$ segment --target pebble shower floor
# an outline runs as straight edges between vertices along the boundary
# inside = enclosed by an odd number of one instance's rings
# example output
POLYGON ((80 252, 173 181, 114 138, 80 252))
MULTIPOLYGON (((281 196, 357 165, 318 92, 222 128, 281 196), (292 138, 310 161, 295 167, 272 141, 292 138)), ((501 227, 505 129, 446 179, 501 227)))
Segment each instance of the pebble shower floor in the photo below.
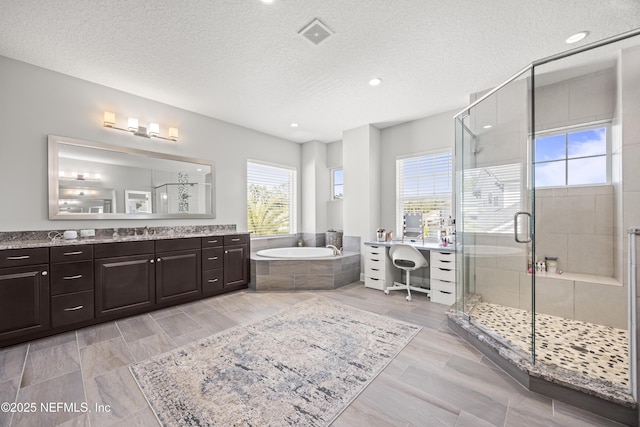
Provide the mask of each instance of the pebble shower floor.
MULTIPOLYGON (((554 365, 602 381, 609 381, 615 386, 626 390, 629 386, 628 335, 626 330, 544 314, 536 313, 536 361, 554 365)), ((531 318, 531 312, 524 310, 483 302, 476 304, 471 313, 471 318, 513 346, 530 354, 531 318)))

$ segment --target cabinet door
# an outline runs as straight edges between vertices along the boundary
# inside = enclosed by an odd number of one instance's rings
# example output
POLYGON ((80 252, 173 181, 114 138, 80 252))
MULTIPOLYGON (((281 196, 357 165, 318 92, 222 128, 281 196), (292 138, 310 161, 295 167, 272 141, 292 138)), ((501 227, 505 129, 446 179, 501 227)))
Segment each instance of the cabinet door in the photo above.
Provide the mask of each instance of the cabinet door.
POLYGON ((247 245, 240 245, 236 246, 225 246, 224 251, 224 287, 229 287, 239 285, 243 285, 248 283, 247 264, 247 245))
POLYGON ((188 298, 201 294, 201 255, 200 250, 189 250, 191 251, 169 252, 160 254, 156 260, 156 297, 158 303, 188 298))
POLYGON ((116 313, 121 316, 135 313, 153 305, 155 301, 155 272, 153 255, 141 255, 99 259, 95 261, 95 299, 96 317, 106 316, 116 313))
POLYGON ((49 280, 47 265, 38 265, 34 266, 0 269, 0 340, 7 339, 47 329, 49 328, 49 280))

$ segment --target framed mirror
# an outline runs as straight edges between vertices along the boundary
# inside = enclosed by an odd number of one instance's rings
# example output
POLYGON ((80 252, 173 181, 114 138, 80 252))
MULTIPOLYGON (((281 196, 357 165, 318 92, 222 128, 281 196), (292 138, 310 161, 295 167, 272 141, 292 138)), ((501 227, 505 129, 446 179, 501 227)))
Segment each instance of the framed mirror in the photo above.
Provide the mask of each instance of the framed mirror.
POLYGON ((215 164, 209 161, 104 144, 50 135, 48 139, 49 219, 118 219, 215 218, 215 164))

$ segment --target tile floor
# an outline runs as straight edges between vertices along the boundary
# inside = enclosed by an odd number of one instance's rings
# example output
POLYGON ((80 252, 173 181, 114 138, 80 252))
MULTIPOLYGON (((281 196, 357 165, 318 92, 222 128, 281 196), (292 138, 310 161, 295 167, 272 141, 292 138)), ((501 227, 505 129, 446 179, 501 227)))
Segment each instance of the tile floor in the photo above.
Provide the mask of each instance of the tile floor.
POLYGON ((333 425, 337 427, 416 426, 613 426, 618 424, 554 400, 529 392, 446 327, 446 306, 432 303, 421 296, 408 303, 400 292, 385 296, 382 292, 365 288, 360 281, 336 290, 311 292, 256 293, 249 291, 238 292, 100 325, 0 350, 0 401, 21 404, 37 403, 37 411, 16 413, 0 412, 0 426, 127 426, 154 426, 158 423, 127 367, 131 364, 238 324, 263 318, 290 305, 319 294, 356 307, 421 325, 423 329, 413 340, 340 416, 333 425), (85 404, 92 412, 82 413, 85 404), (41 411, 41 402, 50 410, 41 411))
MULTIPOLYGON (((598 381, 610 382, 624 392, 628 390, 629 380, 628 345, 628 336, 627 331, 606 326, 537 313, 536 318, 536 360, 543 363, 552 364, 598 381)), ((523 351, 525 355, 530 355, 531 347, 531 327, 532 317, 530 311, 490 303, 482 302, 475 305, 470 314, 475 324, 481 325, 493 336, 500 336, 510 345, 523 351)))

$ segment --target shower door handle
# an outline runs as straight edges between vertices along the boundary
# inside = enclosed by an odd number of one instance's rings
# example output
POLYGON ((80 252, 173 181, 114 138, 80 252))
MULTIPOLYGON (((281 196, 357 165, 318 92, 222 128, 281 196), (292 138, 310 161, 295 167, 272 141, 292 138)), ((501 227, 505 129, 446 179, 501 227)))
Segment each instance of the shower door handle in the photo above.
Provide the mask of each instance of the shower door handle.
POLYGON ((530 231, 531 229, 530 222, 531 224, 531 215, 529 212, 523 211, 519 211, 514 214, 514 237, 516 242, 521 243, 528 243, 532 240, 530 231), (518 234, 518 217, 520 216, 523 215, 527 216, 529 221, 528 230, 529 230, 528 237, 526 240, 520 240, 518 234))

